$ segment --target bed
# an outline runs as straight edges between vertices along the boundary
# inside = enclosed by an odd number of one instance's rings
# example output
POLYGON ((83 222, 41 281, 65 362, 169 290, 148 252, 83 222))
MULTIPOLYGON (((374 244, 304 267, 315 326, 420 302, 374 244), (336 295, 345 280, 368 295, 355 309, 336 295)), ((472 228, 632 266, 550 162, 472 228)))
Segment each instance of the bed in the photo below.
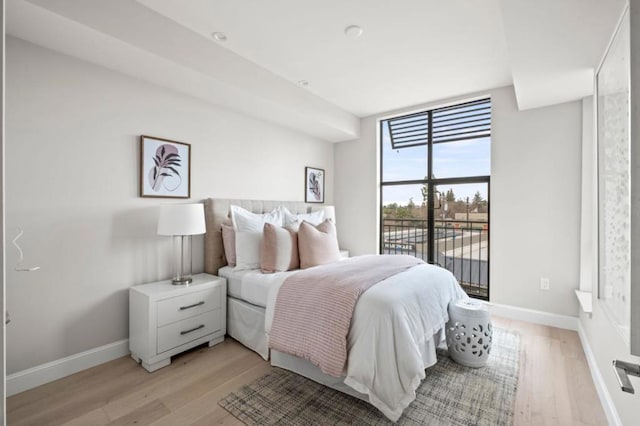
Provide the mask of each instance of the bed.
POLYGON ((425 376, 424 369, 436 363, 436 347, 444 341, 444 325, 448 319, 447 306, 450 301, 467 297, 449 271, 432 265, 422 264, 392 276, 365 291, 356 303, 347 341, 348 351, 344 374, 339 377, 327 374, 306 359, 269 348, 268 336, 272 326, 278 293, 288 278, 303 272, 293 271, 263 274, 259 270, 237 271, 227 265, 222 242, 221 224, 229 221, 228 213, 231 205, 236 205, 255 213, 266 213, 282 205, 295 214, 309 213, 311 206, 300 202, 219 199, 209 199, 204 202, 207 231, 205 238, 205 272, 226 277, 228 282, 227 329, 230 336, 256 352, 273 365, 292 371, 320 383, 371 403, 391 420, 397 420, 406 406, 415 398, 415 390, 425 376), (435 283, 425 287, 424 282, 435 283))

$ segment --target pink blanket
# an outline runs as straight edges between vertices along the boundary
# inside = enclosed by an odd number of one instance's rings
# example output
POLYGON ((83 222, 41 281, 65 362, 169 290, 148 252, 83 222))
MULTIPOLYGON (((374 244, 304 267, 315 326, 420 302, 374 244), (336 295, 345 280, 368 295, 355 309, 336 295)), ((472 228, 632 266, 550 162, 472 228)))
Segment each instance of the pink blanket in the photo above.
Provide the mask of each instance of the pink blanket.
POLYGON ((269 346, 273 349, 309 360, 326 374, 338 377, 342 375, 347 359, 347 338, 356 302, 362 293, 375 284, 387 278, 424 262, 412 256, 398 255, 370 255, 356 257, 333 263, 304 270, 286 279, 279 290, 276 301, 273 321, 269 335, 269 346))

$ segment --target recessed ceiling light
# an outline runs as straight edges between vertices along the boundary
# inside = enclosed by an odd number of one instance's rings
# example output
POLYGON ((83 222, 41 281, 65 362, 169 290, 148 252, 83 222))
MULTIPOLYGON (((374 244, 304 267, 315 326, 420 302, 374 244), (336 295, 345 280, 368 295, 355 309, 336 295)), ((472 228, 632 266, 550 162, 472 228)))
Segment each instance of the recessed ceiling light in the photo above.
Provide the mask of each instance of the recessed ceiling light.
POLYGON ((298 82, 298 86, 299 85, 303 87, 305 87, 309 86, 309 82, 306 80, 299 80, 298 82))
POLYGON ((213 32, 212 34, 212 38, 217 41, 221 42, 225 42, 227 39, 227 35, 221 32, 213 32))
POLYGON ((363 28, 357 25, 350 25, 346 27, 344 31, 345 35, 351 38, 357 38, 361 36, 363 32, 363 28))

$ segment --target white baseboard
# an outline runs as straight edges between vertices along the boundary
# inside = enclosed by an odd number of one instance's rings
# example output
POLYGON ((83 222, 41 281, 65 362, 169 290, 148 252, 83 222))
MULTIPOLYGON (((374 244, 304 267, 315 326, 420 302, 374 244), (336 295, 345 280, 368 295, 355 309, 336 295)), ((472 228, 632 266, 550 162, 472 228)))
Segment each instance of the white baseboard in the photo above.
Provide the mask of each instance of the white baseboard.
POLYGON ((581 322, 578 322, 578 333, 589 367, 598 395, 606 415, 609 425, 618 426, 622 426, 622 423, 615 406, 596 361, 595 357, 581 322))
POLYGON ((129 354, 129 348, 128 339, 125 339, 80 353, 12 374, 6 377, 6 395, 10 396, 36 387, 112 360, 125 356, 129 354))
POLYGON ((556 314, 540 311, 506 305, 485 302, 493 315, 539 324, 570 330, 577 331, 579 327, 579 319, 576 317, 556 314))

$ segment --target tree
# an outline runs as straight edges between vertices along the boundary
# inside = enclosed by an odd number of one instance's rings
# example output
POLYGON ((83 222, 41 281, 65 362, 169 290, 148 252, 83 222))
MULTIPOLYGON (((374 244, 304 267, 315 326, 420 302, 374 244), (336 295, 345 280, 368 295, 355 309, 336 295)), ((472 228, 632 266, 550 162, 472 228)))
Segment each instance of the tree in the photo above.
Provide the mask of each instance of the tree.
POLYGON ((477 191, 474 196, 472 201, 473 205, 477 206, 484 201, 480 193, 480 191, 477 191))
POLYGON ((394 202, 383 206, 383 217, 386 219, 399 219, 414 218, 414 212, 415 204, 412 199, 410 199, 408 205, 404 206, 398 204, 394 202))
POLYGON ((394 217, 395 219, 399 219, 412 218, 412 214, 407 206, 398 206, 397 210, 395 212, 394 217))
MULTIPOLYGON (((425 206, 427 205, 428 201, 428 187, 426 183, 422 185, 421 190, 423 201, 422 205, 425 206)), ((427 178, 425 175, 425 180, 427 180, 427 178)))
POLYGON ((422 205, 425 206, 427 205, 428 199, 428 190, 426 185, 423 185, 421 189, 422 199, 422 205))
POLYGON ((392 203, 387 205, 383 206, 383 216, 386 217, 395 217, 398 207, 397 203, 392 203))
POLYGON ((450 188, 446 193, 446 201, 449 202, 453 202, 456 200, 455 197, 454 191, 450 188))
POLYGON ((412 196, 409 200, 407 207, 410 212, 414 210, 416 206, 413 200, 413 198, 412 196))

